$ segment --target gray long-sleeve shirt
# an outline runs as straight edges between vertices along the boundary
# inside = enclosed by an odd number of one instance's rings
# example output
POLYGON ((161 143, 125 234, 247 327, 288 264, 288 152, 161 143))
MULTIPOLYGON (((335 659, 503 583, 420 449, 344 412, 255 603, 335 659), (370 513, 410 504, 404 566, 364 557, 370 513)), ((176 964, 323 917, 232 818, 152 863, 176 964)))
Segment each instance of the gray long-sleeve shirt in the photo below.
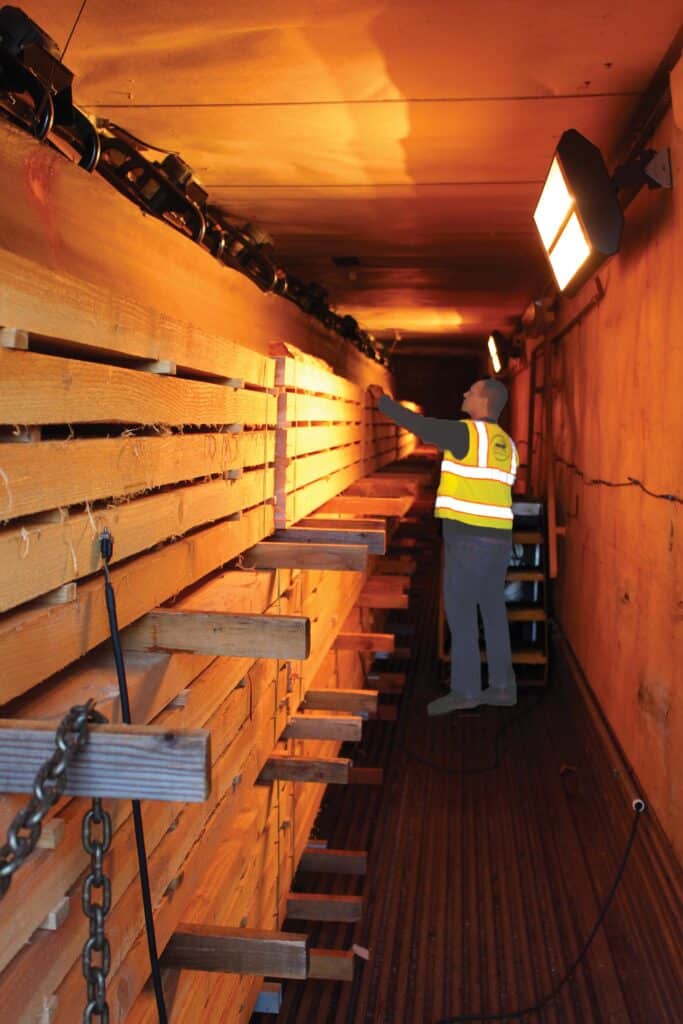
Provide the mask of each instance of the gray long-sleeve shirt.
MULTIPOLYGON (((406 429, 416 434, 423 442, 434 445, 443 451, 448 449, 456 459, 462 459, 467 455, 469 448, 469 431, 464 421, 446 420, 423 416, 408 409, 386 395, 382 395, 377 404, 379 411, 406 429)), ((443 519, 444 536, 454 533, 465 533, 499 540, 504 543, 510 543, 510 531, 472 525, 450 519, 443 519)), ((494 419, 486 422, 496 422, 494 419)))
POLYGON ((385 394, 379 399, 377 407, 380 411, 395 422, 419 436, 423 442, 437 446, 441 450, 450 450, 456 458, 461 459, 467 455, 469 447, 469 432, 464 421, 446 420, 423 416, 408 409, 385 394))

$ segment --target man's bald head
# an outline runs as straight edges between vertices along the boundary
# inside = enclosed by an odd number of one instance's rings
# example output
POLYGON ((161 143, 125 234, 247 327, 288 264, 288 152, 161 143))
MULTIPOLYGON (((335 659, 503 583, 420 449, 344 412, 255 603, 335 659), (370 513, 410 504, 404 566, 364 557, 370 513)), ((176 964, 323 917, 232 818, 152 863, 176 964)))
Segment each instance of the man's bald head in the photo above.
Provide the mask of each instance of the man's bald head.
POLYGON ((508 399, 508 391, 506 387, 500 380, 491 378, 476 381, 465 394, 461 409, 475 419, 488 419, 497 420, 506 404, 508 399))
POLYGON ((489 411, 489 416, 497 420, 505 406, 508 400, 508 390, 504 384, 498 379, 491 378, 483 381, 484 386, 483 391, 486 398, 489 411))

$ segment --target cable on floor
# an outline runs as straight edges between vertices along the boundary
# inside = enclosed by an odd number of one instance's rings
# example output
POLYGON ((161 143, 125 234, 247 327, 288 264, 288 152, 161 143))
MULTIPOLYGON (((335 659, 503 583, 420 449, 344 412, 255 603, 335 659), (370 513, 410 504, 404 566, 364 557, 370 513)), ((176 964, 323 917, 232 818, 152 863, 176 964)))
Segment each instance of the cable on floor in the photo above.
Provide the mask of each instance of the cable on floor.
POLYGON ((632 804, 634 816, 624 852, 612 884, 596 921, 579 953, 562 978, 549 993, 536 1003, 526 1008, 498 1014, 468 1014, 440 1018, 437 1024, 482 1024, 482 1022, 502 1022, 518 1020, 528 1015, 540 1013, 548 1004, 554 1000, 573 975, 576 969, 583 960, 607 914, 622 878, 630 856, 641 816, 647 807, 642 798, 636 798, 632 804))

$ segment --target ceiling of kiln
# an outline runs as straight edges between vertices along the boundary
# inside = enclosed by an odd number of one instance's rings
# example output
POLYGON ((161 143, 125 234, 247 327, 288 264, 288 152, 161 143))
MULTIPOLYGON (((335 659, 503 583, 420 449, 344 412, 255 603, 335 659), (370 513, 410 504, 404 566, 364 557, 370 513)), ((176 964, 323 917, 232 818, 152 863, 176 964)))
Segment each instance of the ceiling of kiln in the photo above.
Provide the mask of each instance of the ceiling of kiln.
MULTIPOLYGON (((504 330, 548 280, 531 216, 549 160, 562 130, 577 127, 609 155, 680 25, 681 0, 647 4, 642 0, 490 0, 486 3, 424 0, 192 0, 88 0, 64 62, 75 72, 74 101, 88 112, 110 118, 156 146, 180 152, 217 205, 265 227, 274 238, 283 265, 298 276, 325 284, 333 307, 356 316, 363 327, 378 334, 400 332, 404 346, 417 337, 431 349, 435 338, 455 351, 481 341, 494 326, 504 330), (333 263, 337 257, 357 257, 360 266, 342 268, 333 263)), ((63 47, 82 0, 24 0, 23 9, 63 47)))

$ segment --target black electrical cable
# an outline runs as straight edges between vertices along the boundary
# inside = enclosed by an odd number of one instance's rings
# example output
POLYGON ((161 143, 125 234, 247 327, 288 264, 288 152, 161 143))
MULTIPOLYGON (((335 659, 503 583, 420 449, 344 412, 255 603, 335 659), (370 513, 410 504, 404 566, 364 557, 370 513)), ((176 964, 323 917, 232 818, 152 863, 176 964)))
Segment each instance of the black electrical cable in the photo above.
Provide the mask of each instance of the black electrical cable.
POLYGON ((440 1018, 437 1024, 475 1024, 483 1022, 502 1022, 518 1020, 528 1015, 539 1013, 556 997, 564 986, 568 982, 588 951, 610 907, 629 859, 641 815, 646 809, 645 802, 640 798, 633 800, 634 815, 630 832, 622 858, 610 889, 596 921, 580 951, 562 978, 549 993, 536 1003, 527 1008, 499 1014, 469 1014, 440 1018))
MULTIPOLYGON (((168 1018, 164 998, 156 939, 147 858, 141 809, 139 800, 132 800, 132 807, 144 913, 154 991, 156 1000, 159 1024, 167 1024, 168 1018)), ((115 597, 109 574, 109 564, 113 551, 113 539, 109 530, 105 529, 100 536, 99 541, 105 577, 105 592, 121 705, 122 719, 125 724, 132 724, 128 688, 118 626, 115 597)))
POLYGON ((83 14, 88 1, 89 0, 82 0, 81 6, 75 20, 65 44, 60 57, 60 61, 64 61, 65 56, 74 34, 83 14))
POLYGON ((497 771, 500 766, 500 742, 504 734, 518 721, 538 708, 547 695, 547 691, 543 690, 538 696, 535 702, 514 714, 509 714, 509 709, 503 709, 508 711, 505 722, 497 731, 494 737, 494 756, 493 763, 482 767, 457 769, 429 760, 416 753, 409 745, 404 746, 406 757, 426 767, 455 776, 468 776, 497 771))
POLYGON ((619 488, 636 486, 649 496, 674 503, 683 504, 683 497, 673 494, 661 492, 655 492, 650 489, 637 478, 630 476, 624 481, 611 481, 600 478, 591 478, 586 476, 585 471, 574 463, 569 461, 558 455, 554 455, 554 460, 574 472, 587 485, 598 485, 615 488, 619 488))
MULTIPOLYGON (((404 748, 406 757, 426 767, 452 775, 459 776, 477 775, 495 771, 500 767, 500 742, 504 734, 519 720, 537 709, 545 699, 547 695, 547 690, 543 690, 538 696, 534 703, 512 715, 506 715, 506 721, 497 731, 494 737, 494 758, 492 764, 477 768, 455 769, 423 757, 407 744, 404 748)), ((358 654, 364 679, 365 685, 368 686, 370 679, 364 664, 360 650, 358 654)))

